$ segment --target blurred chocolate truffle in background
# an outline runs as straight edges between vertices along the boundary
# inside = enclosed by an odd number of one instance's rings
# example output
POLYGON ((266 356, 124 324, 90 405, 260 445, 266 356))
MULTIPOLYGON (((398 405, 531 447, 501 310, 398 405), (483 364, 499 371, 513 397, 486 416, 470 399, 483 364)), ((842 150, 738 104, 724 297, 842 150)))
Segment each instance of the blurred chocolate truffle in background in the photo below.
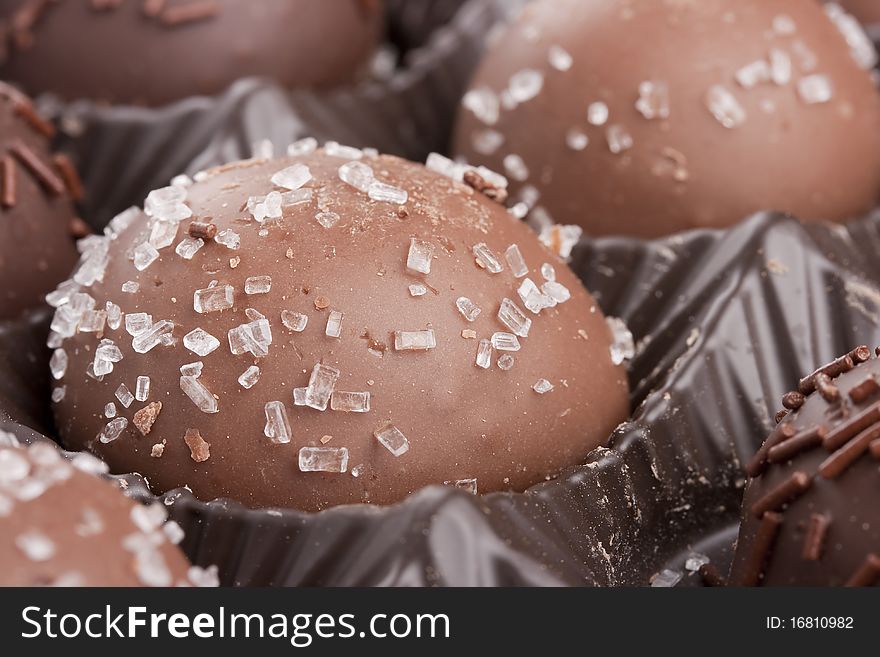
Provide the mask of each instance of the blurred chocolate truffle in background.
POLYGON ((880 363, 867 347, 860 347, 802 380, 797 390, 787 394, 782 402, 790 410, 747 466, 751 479, 744 499, 743 518, 731 578, 732 585, 805 586, 867 586, 880 584, 880 390, 880 363))
POLYGON ((37 115, 29 99, 7 85, 0 83, 0 320, 16 317, 26 309, 39 305, 44 295, 69 274, 77 258, 73 233, 76 229, 73 201, 80 193, 80 186, 72 165, 67 158, 50 152, 49 142, 55 128, 37 115))
POLYGON ((61 436, 68 447, 95 451, 117 472, 143 472, 156 492, 188 485, 199 498, 228 497, 254 507, 279 506, 316 510, 343 503, 393 503, 425 485, 449 483, 471 491, 521 490, 579 462, 629 415, 624 357, 631 354, 631 337, 619 321, 607 321, 573 272, 494 199, 504 199, 506 180, 492 172, 467 169, 435 154, 425 166, 332 143, 320 149, 309 139, 292 145, 287 159, 244 161, 221 167, 149 195, 144 209, 123 213, 85 253, 79 270, 95 280, 60 305, 52 327, 64 341, 53 358, 55 413, 61 436))
POLYGON ((0 25, 6 23, 5 50, 0 46, 0 75, 35 95, 49 92, 67 100, 84 98, 115 103, 159 105, 194 95, 219 93, 239 77, 258 76, 273 79, 288 87, 329 87, 354 80, 369 61, 381 35, 382 13, 379 0, 338 0, 332 3, 301 0, 129 0, 122 2, 11 0, 0 6, 0 25))
POLYGON ((56 447, 46 442, 18 448, 13 434, 0 430, 0 564, 0 586, 168 586, 216 583, 216 574, 191 567, 175 544, 181 540, 183 532, 176 523, 166 522, 167 512, 160 502, 147 508, 129 499, 111 484, 96 477, 103 464, 89 455, 79 455, 72 462, 63 458, 56 447))
POLYGON ((543 209, 559 224, 579 224, 589 234, 625 234, 652 238, 689 228, 729 226, 761 208, 789 212, 805 220, 843 220, 872 209, 880 188, 880 97, 869 72, 877 59, 873 46, 854 21, 831 20, 820 4, 798 0, 702 0, 698 2, 635 2, 624 0, 535 0, 490 49, 462 103, 454 151, 471 163, 497 168, 511 178, 513 200, 543 209))

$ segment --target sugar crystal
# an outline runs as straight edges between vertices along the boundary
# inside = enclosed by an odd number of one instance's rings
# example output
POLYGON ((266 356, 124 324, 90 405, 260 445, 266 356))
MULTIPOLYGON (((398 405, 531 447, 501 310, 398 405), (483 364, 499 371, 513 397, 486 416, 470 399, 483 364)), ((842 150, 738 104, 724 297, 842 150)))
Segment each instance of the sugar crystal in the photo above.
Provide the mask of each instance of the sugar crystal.
POLYGON ((551 45, 548 52, 548 60, 552 67, 557 70, 562 72, 567 71, 570 69, 573 63, 573 58, 565 49, 558 45, 551 45))
POLYGON ((469 90, 464 96, 462 100, 463 107, 472 113, 478 120, 487 125, 493 125, 497 123, 500 115, 500 103, 497 94, 491 89, 487 87, 481 87, 475 89, 469 90))
POLYGON ((323 472, 344 473, 348 470, 349 454, 348 448, 322 447, 304 447, 299 450, 298 465, 301 472, 323 472))
POLYGON ((129 408, 135 399, 126 385, 123 383, 118 386, 115 392, 115 396, 120 403, 126 408, 129 408))
POLYGON ((272 281, 271 277, 266 275, 248 277, 245 282, 244 287, 245 293, 249 295, 264 294, 268 293, 271 289, 272 281))
POLYGON ((307 137, 289 144, 287 151, 288 156, 295 157, 309 154, 314 152, 318 146, 317 140, 311 137, 307 137))
POLYGON ((117 411, 115 403, 110 402, 105 405, 104 412, 105 417, 109 419, 116 417, 117 411))
POLYGON ((436 341, 433 329, 428 329, 419 331, 395 331, 394 334, 395 341, 394 346, 396 351, 424 351, 436 348, 436 341))
POLYGON ((183 337, 183 344, 187 349, 200 356, 206 356, 216 350, 220 345, 220 341, 215 337, 200 328, 197 328, 192 331, 183 337))
POLYGON ((670 107, 669 88, 666 82, 655 80, 651 80, 641 82, 638 89, 639 97, 635 104, 636 110, 645 118, 649 120, 658 119, 667 119, 670 115, 670 107))
POLYGON ((42 562, 47 561, 55 555, 57 550, 55 543, 47 536, 37 530, 29 530, 28 532, 18 535, 15 539, 15 544, 28 560, 35 562, 42 562))
POLYGON ((517 279, 527 275, 529 270, 522 254, 517 244, 511 244, 505 252, 505 257, 510 268, 513 274, 517 279))
POLYGON ((628 360, 632 359, 635 354, 634 340, 632 334, 626 325, 621 319, 614 317, 607 317, 606 322, 612 334, 613 341, 610 350, 611 357, 613 365, 619 365, 628 360))
POLYGON ((360 160, 363 156, 363 151, 357 148, 340 144, 334 141, 329 141, 325 143, 324 148, 326 155, 330 156, 352 160, 360 160))
POLYGON ((394 457, 399 457, 409 450, 409 442, 403 433, 396 427, 392 424, 388 424, 374 432, 375 437, 394 457))
POLYGON ((515 360, 513 356, 509 354, 504 354, 498 358, 497 364, 500 369, 504 371, 509 371, 514 366, 515 360))
POLYGON ((246 389, 252 388, 259 380, 261 372, 260 368, 256 366, 251 366, 239 376, 238 381, 239 385, 246 389))
POLYGON ((497 332, 492 335, 491 341, 491 345, 495 350, 514 352, 521 350, 521 346, 516 335, 509 333, 501 332, 497 332))
POLYGON ((118 417, 107 423, 97 437, 100 443, 104 444, 108 444, 118 439, 121 435, 128 425, 128 420, 124 417, 118 417))
POLYGON ((522 157, 516 154, 507 154, 503 160, 503 164, 506 174, 511 178, 522 183, 529 178, 529 171, 522 157))
POLYGON ((68 356, 65 350, 59 348, 54 351, 49 363, 52 376, 55 380, 60 380, 65 376, 68 366, 68 356))
POLYGON ((611 124, 606 131, 606 138, 610 152, 614 154, 619 154, 633 147, 634 143, 632 136, 625 127, 619 124, 611 124))
POLYGON ((502 302, 498 314, 498 319, 516 335, 522 337, 528 337, 532 323, 531 319, 527 317, 523 311, 512 300, 505 298, 502 302))
POLYGON ((308 323, 308 316, 297 312, 286 310, 281 310, 281 320, 283 325, 290 330, 296 332, 302 332, 306 327, 308 323))
POLYGON ((148 352, 160 344, 164 346, 171 346, 174 341, 172 333, 175 324, 167 320, 161 320, 148 329, 135 336, 132 341, 132 348, 138 353, 144 354, 148 352))
POLYGON ((198 251, 206 244, 202 238, 185 237, 176 247, 175 252, 181 257, 187 260, 191 260, 198 251))
POLYGON ((240 248, 241 240, 239 234, 230 229, 226 229, 219 232, 214 239, 215 242, 224 246, 231 250, 236 250, 240 248))
POLYGON ((745 89, 750 89, 756 86, 760 83, 771 81, 771 73, 770 66, 766 60, 760 59, 752 62, 743 66, 736 71, 734 76, 737 82, 745 89))
POLYGON ((481 309, 467 297, 459 297, 456 302, 456 307, 462 315, 467 321, 472 322, 480 315, 481 309))
POLYGON ((423 274, 429 274, 431 270, 432 262, 436 247, 433 243, 413 237, 410 242, 410 246, 408 252, 406 266, 408 270, 423 274))
POLYGON ((147 376, 138 376, 136 382, 135 400, 143 402, 149 398, 151 379, 147 376))
POLYGON ((315 220, 326 229, 329 229, 336 225, 340 219, 339 213, 322 211, 315 214, 315 220))
POLYGON ((122 322, 122 312, 120 306, 108 301, 105 305, 105 309, 107 324, 111 330, 117 330, 120 326, 122 322))
POLYGON ((325 330, 325 334, 329 337, 335 338, 339 338, 341 334, 343 317, 343 313, 335 310, 330 312, 328 318, 325 330))
POLYGON ((486 339, 482 339, 479 343, 476 359, 476 365, 483 369, 489 369, 491 366, 491 360, 493 347, 491 342, 486 339))
POLYGON ((216 285, 216 286, 194 291, 193 306, 195 311, 204 314, 225 310, 233 307, 234 303, 234 290, 232 286, 228 285, 216 285))
POLYGON ((361 192, 368 193, 371 185, 374 180, 374 173, 371 167, 362 162, 357 161, 353 161, 341 165, 338 170, 338 176, 342 181, 361 192))
POLYGON ((740 126, 746 121, 747 116, 743 107, 731 92, 721 85, 713 85, 708 90, 705 97, 705 102, 706 106, 718 122, 724 127, 730 129, 740 126))
POLYGON ((264 435, 269 438, 272 443, 279 444, 289 443, 291 441, 292 433, 286 409, 281 401, 270 401, 265 404, 265 410, 266 422, 264 430, 264 435))
POLYGON ((680 572, 667 569, 663 569, 652 578, 651 583, 651 587, 669 588, 674 587, 679 583, 682 578, 682 574, 680 572))
POLYGON ((543 87, 544 80, 543 75, 540 71, 533 69, 524 69, 513 74, 510 78, 508 84, 508 91, 512 99, 518 104, 526 102, 534 98, 539 94, 543 87))
POLYGON ((587 114, 588 121, 591 125, 598 126, 602 126, 608 121, 609 115, 609 107, 602 101, 593 103, 588 107, 587 114))
POLYGON ((107 316, 106 311, 89 310, 84 312, 80 320, 79 327, 79 331, 83 333, 102 333, 105 325, 107 316))
POLYGON ((298 163, 277 172, 271 177, 271 182, 275 185, 291 191, 298 190, 310 180, 312 179, 312 175, 308 166, 298 163))
POLYGON ((132 294, 139 292, 139 283, 135 281, 127 281, 121 285, 121 290, 123 293, 132 294))
MULTIPOLYGON (((502 133, 492 129, 476 130, 472 135, 471 140, 471 144, 475 151, 483 155, 493 155, 504 143, 505 139, 502 133)), ((445 171, 440 172, 445 174, 445 171)))
POLYGON ((571 298, 571 294, 568 288, 558 282, 551 280, 547 280, 541 287, 543 294, 551 298, 557 303, 565 303, 571 298))
POLYGON ((180 388, 201 411, 208 414, 217 413, 219 410, 219 405, 216 399, 206 387, 197 378, 190 376, 180 376, 180 388))
POLYGON ((167 248, 173 243, 177 235, 179 224, 174 222, 160 221, 153 221, 150 236, 148 242, 157 249, 167 248))
POLYGON ((769 57, 771 76, 772 80, 775 84, 780 86, 788 84, 792 78, 792 62, 790 56, 784 51, 777 48, 770 49, 769 57))
POLYGON ((332 367, 319 363, 314 366, 304 398, 305 405, 320 411, 326 410, 338 379, 340 375, 340 371, 332 367))
POLYGON ((393 203, 401 205, 407 202, 408 198, 408 194, 406 190, 375 180, 369 186, 368 194, 369 198, 376 201, 393 203))
POLYGON ((537 381, 533 386, 533 390, 539 394, 544 394, 553 390, 554 386, 547 380, 542 378, 537 381))
POLYGON ((478 243, 472 247, 472 251, 478 266, 493 274, 499 273, 503 270, 503 266, 499 259, 485 243, 478 243))
POLYGON ((331 396, 330 408, 334 411, 362 413, 369 412, 370 406, 371 392, 352 392, 334 391, 331 396))
POLYGON ((465 479, 449 481, 445 481, 444 484, 473 495, 476 495, 478 491, 477 486, 477 478, 468 478, 470 479, 465 479))
POLYGON ((143 242, 134 249, 133 254, 133 262, 135 267, 138 271, 142 271, 149 267, 155 260, 159 258, 159 252, 148 242, 143 242))
POLYGON ((194 378, 200 378, 204 364, 201 360, 196 362, 185 364, 179 368, 180 374, 184 376, 190 376, 194 378))
POLYGON ((409 292, 411 296, 416 297, 424 296, 427 292, 427 287, 423 284, 420 283, 416 284, 412 284, 408 286, 409 292))
POLYGON ((827 103, 833 98, 833 87, 830 78, 826 75, 817 74, 804 77, 799 80, 797 84, 798 95, 804 103, 809 105, 827 103))

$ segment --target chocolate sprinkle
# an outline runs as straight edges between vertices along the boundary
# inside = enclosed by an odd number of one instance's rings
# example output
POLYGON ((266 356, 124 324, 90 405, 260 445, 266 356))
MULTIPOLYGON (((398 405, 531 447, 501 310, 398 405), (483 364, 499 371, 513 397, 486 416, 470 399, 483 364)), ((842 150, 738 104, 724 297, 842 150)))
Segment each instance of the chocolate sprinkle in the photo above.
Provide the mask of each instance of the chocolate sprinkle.
POLYGON ((861 412, 845 421, 828 433, 823 442, 824 447, 830 451, 836 450, 852 438, 872 425, 880 421, 880 403, 879 401, 861 412))
POLYGON ((865 430, 836 451, 819 465, 819 472, 825 479, 832 479, 837 477, 866 453, 871 443, 880 438, 880 423, 865 430))
POLYGON ((821 445, 827 431, 824 426, 819 426, 812 429, 801 432, 793 437, 776 445, 769 450, 767 456, 769 463, 775 464, 786 461, 801 453, 810 449, 821 445))
POLYGON ((860 404, 880 392, 880 384, 872 377, 868 377, 862 382, 851 389, 848 394, 852 402, 856 404, 860 404))
POLYGON ((774 545, 783 522, 783 517, 780 513, 766 512, 762 516, 747 564, 740 583, 743 586, 755 586, 759 584, 763 575, 767 559, 774 545))
POLYGON ((862 565, 857 569, 846 583, 845 586, 850 587, 863 587, 875 585, 880 577, 880 556, 870 553, 865 559, 862 565))
POLYGON ((14 160, 9 156, 3 156, 0 160, 0 206, 7 208, 15 207, 17 200, 16 170, 14 160))
POLYGON ((812 481, 810 476, 801 471, 796 471, 788 478, 755 502, 751 509, 754 516, 761 518, 766 512, 777 511, 796 499, 810 488, 812 481))
POLYGON ((64 182, 48 167, 44 164, 34 152, 28 146, 21 142, 14 142, 9 149, 10 153, 26 168, 33 174, 46 191, 53 195, 61 195, 65 190, 64 182))
POLYGON ((810 518, 804 543, 803 556, 804 560, 817 561, 821 558, 831 521, 831 520, 826 514, 813 513, 810 518))

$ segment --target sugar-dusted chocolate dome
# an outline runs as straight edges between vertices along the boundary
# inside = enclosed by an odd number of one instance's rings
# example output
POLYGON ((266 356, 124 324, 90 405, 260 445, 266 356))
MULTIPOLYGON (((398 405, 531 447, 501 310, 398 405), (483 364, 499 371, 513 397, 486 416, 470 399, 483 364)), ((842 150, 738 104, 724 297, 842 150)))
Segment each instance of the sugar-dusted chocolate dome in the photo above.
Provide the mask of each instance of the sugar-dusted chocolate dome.
POLYGON ((589 234, 624 234, 654 237, 693 227, 724 227, 762 209, 786 211, 804 220, 843 220, 872 209, 880 188, 880 97, 869 72, 877 58, 872 45, 855 23, 828 16, 819 3, 796 0, 701 0, 697 2, 634 2, 627 0, 538 0, 528 4, 521 15, 490 49, 463 100, 455 143, 456 152, 471 162, 506 172, 511 179, 514 199, 545 209, 557 223, 581 225, 589 234))
POLYGON ((48 139, 54 128, 36 114, 29 99, 8 86, 0 82, 0 320, 16 316, 26 309, 39 305, 43 296, 68 275, 77 257, 72 231, 74 215, 72 197, 78 194, 79 186, 72 166, 64 156, 53 156, 49 149, 48 139))
POLYGON ((353 80, 369 59, 381 35, 381 2, 362 0, 338 0, 330 3, 299 0, 129 0, 122 2, 9 0, 0 5, 0 74, 35 95, 47 92, 69 99, 88 98, 108 102, 158 105, 194 95, 218 93, 240 77, 259 76, 277 80, 288 87, 328 87, 353 80))
POLYGON ((751 479, 744 500, 743 517, 731 579, 733 585, 860 586, 880 584, 880 392, 880 360, 873 358, 868 347, 860 347, 802 380, 798 390, 786 395, 784 402, 793 411, 784 417, 748 466, 751 479))
POLYGON ((41 442, 27 448, 10 446, 10 434, 0 432, 0 586, 168 586, 206 583, 212 576, 197 568, 191 569, 182 553, 175 545, 182 537, 182 530, 173 522, 166 523, 167 512, 160 502, 146 508, 129 499, 110 483, 101 480, 93 474, 102 464, 88 455, 79 455, 71 462, 63 459, 56 447, 41 442))
POLYGON ((333 144, 319 150, 308 140, 296 144, 287 159, 242 161, 201 174, 191 187, 173 187, 151 193, 145 206, 152 219, 136 208, 111 223, 111 239, 95 240, 79 271, 93 272, 96 282, 59 309, 53 329, 68 337, 54 359, 57 422, 66 445, 99 453, 118 472, 142 472, 157 492, 187 485, 202 499, 226 496, 253 506, 285 506, 315 510, 342 503, 392 503, 423 486, 448 482, 479 491, 520 490, 580 461, 627 416, 627 382, 621 361, 627 346, 568 267, 489 196, 504 197, 503 182, 487 171, 467 171, 436 155, 430 164, 467 184, 415 163, 333 144))

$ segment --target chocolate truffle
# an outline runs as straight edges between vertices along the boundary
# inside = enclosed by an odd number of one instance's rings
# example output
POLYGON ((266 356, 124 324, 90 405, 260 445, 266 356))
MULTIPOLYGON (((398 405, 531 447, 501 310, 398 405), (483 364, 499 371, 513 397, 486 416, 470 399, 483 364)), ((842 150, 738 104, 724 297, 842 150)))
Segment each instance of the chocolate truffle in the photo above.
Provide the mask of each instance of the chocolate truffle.
POLYGON ((41 297, 67 276, 75 263, 77 256, 72 232, 74 217, 72 198, 79 194, 79 186, 74 169, 65 156, 51 154, 47 141, 54 128, 37 115, 29 99, 0 82, 0 320, 17 316, 25 309, 41 303, 41 297))
POLYGON ((96 282, 60 307, 52 327, 67 340, 56 353, 53 374, 65 388, 54 408, 60 432, 69 447, 94 450, 118 472, 142 472, 157 492, 188 485, 199 498, 228 497, 254 507, 279 506, 316 510, 343 503, 393 503, 425 485, 450 483, 472 491, 520 490, 580 461, 628 415, 627 382, 622 361, 632 344, 619 320, 608 322, 571 270, 490 197, 502 198, 505 180, 494 173, 463 168, 436 154, 428 163, 465 183, 415 163, 331 143, 319 150, 312 139, 293 144, 287 159, 242 161, 196 176, 196 184, 156 190, 146 199, 145 213, 135 209, 114 220, 107 237, 85 254, 80 271, 91 271, 96 282))
POLYGON ((880 584, 880 364, 867 347, 860 347, 803 379, 796 390, 787 394, 782 402, 789 410, 746 468, 751 478, 744 500, 743 517, 731 578, 732 585, 862 586, 880 584))
POLYGON ((157 105, 194 95, 219 93, 239 77, 260 76, 274 79, 289 87, 327 87, 353 80, 376 47, 381 30, 381 3, 367 0, 339 0, 331 3, 300 0, 67 0, 58 3, 45 0, 11 0, 0 7, 0 22, 8 25, 0 34, 0 75, 35 95, 48 92, 66 99, 86 98, 117 103, 157 105))
POLYGON ((183 554, 175 545, 182 537, 182 529, 175 523, 166 521, 167 512, 161 502, 145 507, 132 501, 112 485, 93 475, 105 464, 86 454, 79 455, 72 462, 63 458, 55 447, 46 443, 37 443, 28 448, 9 446, 16 442, 12 435, 0 430, 0 586, 167 586, 209 582, 213 575, 198 568, 190 568, 183 554))
POLYGON ((868 72, 877 58, 872 45, 855 23, 845 24, 849 44, 818 3, 795 0, 708 0, 697 2, 637 2, 622 0, 538 0, 527 5, 520 17, 489 51, 462 103, 454 148, 470 162, 499 169, 511 177, 513 198, 562 224, 579 224, 589 233, 656 237, 692 227, 726 227, 761 209, 786 211, 806 220, 843 220, 873 208, 880 186, 880 98, 868 72))

